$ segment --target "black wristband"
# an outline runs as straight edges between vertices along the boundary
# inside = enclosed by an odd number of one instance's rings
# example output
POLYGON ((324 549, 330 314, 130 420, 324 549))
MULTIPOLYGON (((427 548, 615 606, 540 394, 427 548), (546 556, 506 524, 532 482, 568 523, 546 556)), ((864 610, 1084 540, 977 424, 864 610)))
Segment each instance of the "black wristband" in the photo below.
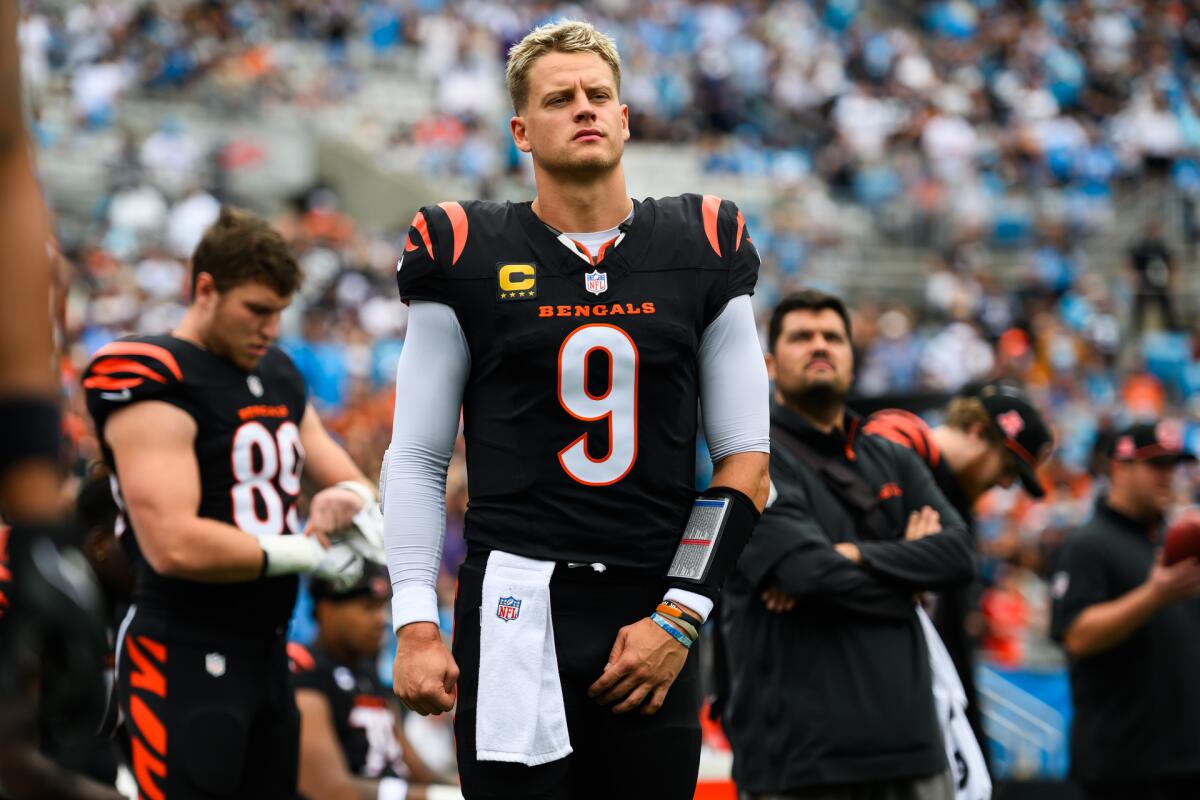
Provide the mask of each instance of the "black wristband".
POLYGON ((761 515, 750 498, 738 490, 724 486, 713 486, 698 496, 668 576, 668 587, 697 593, 715 601, 726 578, 735 566, 761 515), (710 519, 705 519, 718 504, 725 507, 718 525, 713 529, 710 519))
POLYGON ((44 459, 57 464, 61 445, 61 432, 60 411, 55 401, 46 398, 29 396, 0 398, 0 477, 15 465, 30 459, 44 459))

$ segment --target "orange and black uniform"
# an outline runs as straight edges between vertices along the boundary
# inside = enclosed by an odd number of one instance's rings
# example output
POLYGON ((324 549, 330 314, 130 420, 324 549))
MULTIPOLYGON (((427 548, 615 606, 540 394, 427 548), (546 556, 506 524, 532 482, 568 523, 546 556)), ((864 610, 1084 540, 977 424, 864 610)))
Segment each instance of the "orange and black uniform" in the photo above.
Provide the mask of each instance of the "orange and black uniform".
POLYGON ((286 354, 272 348, 251 373, 191 343, 171 336, 125 338, 100 348, 88 366, 82 382, 113 481, 114 496, 122 512, 116 531, 135 571, 134 602, 118 633, 117 693, 131 739, 132 767, 141 795, 147 798, 289 796, 294 793, 299 729, 283 638, 298 588, 295 575, 237 583, 206 583, 159 575, 142 554, 121 497, 119 466, 104 441, 104 427, 111 413, 136 402, 157 401, 176 406, 196 420, 195 450, 201 486, 200 516, 228 523, 254 535, 300 534, 297 506, 304 456, 298 428, 307 403, 304 381, 286 354))
POLYGON ((395 734, 397 719, 394 696, 381 682, 370 659, 351 665, 340 663, 318 646, 305 647, 294 642, 287 646, 295 688, 317 691, 329 701, 334 729, 349 771, 359 778, 407 777, 408 771, 403 759, 403 749, 395 734))
POLYGON ((471 503, 464 524, 469 553, 460 572, 453 653, 461 669, 455 725, 463 790, 470 796, 544 798, 609 796, 692 797, 698 764, 700 687, 696 657, 689 658, 659 713, 615 715, 586 696, 586 688, 601 675, 619 629, 649 615, 668 587, 667 573, 696 496, 695 475, 702 336, 732 298, 753 293, 760 261, 737 206, 713 196, 687 195, 639 201, 618 236, 591 253, 539 220, 528 203, 450 202, 422 209, 414 220, 397 277, 402 299, 439 302, 454 310, 470 354, 470 372, 462 396, 471 503), (550 582, 552 614, 572 755, 535 767, 475 760, 475 724, 482 578, 492 550, 559 563, 550 582))
MULTIPOLYGON (((971 610, 978 609, 980 589, 978 582, 940 592, 931 616, 957 671, 967 697, 966 716, 986 758, 988 741, 983 729, 975 682, 975 653, 977 642, 967 629, 966 620, 971 610)), ((917 415, 901 409, 886 409, 871 415, 864 429, 865 434, 881 436, 913 451, 927 466, 938 488, 963 519, 972 549, 975 545, 973 510, 956 477, 946 464, 926 422, 917 415)))

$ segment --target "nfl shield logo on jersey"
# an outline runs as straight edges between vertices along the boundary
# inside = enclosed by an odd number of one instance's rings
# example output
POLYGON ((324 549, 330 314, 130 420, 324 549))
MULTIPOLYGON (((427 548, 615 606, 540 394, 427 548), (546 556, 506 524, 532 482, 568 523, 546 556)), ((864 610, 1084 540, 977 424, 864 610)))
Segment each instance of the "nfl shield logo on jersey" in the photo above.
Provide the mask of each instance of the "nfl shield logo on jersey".
POLYGON ((247 387, 253 396, 258 397, 262 397, 264 393, 264 388, 261 379, 255 375, 249 375, 247 378, 247 387))
POLYGON ((226 668, 226 661, 224 656, 218 652, 210 652, 205 657, 205 666, 206 670, 211 676, 219 678, 225 674, 226 668))
POLYGON ((589 273, 585 273, 585 287, 588 292, 598 295, 607 290, 607 274, 597 270, 589 273))
POLYGON ((521 604, 521 600, 511 596, 499 598, 496 614, 499 618, 505 621, 513 621, 518 618, 521 604))

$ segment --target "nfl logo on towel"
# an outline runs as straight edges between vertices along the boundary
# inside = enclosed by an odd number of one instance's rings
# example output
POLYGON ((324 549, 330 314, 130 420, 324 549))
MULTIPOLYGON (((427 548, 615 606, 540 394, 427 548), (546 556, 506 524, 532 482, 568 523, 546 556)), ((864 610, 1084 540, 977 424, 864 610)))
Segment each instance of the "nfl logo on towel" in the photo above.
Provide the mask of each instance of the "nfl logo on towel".
POLYGON ((607 290, 607 274, 597 270, 589 273, 585 273, 585 287, 588 292, 598 295, 607 290))
POLYGON ((505 621, 512 621, 518 619, 521 604, 521 600, 511 596, 499 598, 496 614, 499 618, 505 621))

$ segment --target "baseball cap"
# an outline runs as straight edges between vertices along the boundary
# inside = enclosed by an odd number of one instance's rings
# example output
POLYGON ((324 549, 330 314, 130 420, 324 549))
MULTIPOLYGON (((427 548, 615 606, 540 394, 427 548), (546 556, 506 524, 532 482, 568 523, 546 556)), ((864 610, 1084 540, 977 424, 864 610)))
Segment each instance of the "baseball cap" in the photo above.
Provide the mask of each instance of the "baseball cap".
POLYGON ((348 588, 339 591, 330 582, 316 578, 310 578, 309 591, 315 601, 327 600, 333 602, 342 602, 362 597, 372 597, 382 600, 388 599, 391 595, 391 588, 386 567, 366 560, 363 566, 363 574, 356 583, 348 588))
POLYGON ((1018 473, 1023 487, 1032 497, 1041 498, 1045 496, 1044 489, 1035 471, 1047 460, 1054 447, 1053 435, 1042 417, 1022 390, 1011 384, 994 382, 983 385, 975 395, 983 405, 1001 434, 1008 449, 1014 455, 1018 473))
POLYGON ((1185 448, 1183 426, 1176 420, 1162 420, 1155 423, 1138 423, 1130 426, 1117 435, 1112 445, 1111 454, 1112 461, 1133 462, 1148 462, 1158 464, 1175 464, 1181 461, 1195 461, 1196 457, 1185 448))

